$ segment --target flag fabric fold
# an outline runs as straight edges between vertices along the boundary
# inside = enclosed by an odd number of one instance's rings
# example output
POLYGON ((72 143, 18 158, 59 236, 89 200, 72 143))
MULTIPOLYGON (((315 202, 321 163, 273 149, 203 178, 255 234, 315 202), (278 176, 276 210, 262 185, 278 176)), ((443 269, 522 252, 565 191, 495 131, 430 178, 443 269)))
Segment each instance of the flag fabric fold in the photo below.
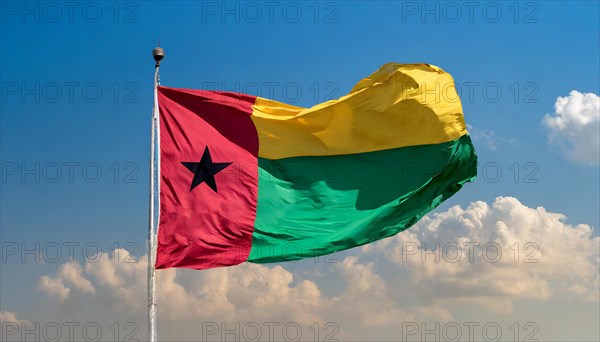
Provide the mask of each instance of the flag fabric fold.
POLYGON ((184 267, 198 269, 235 265, 246 261, 260 263, 278 262, 319 256, 362 245, 394 235, 410 227, 422 217, 476 177, 477 158, 465 125, 461 104, 451 76, 434 65, 389 63, 358 83, 348 95, 307 108, 302 108, 263 98, 238 93, 159 87, 161 180, 160 215, 156 268, 184 267))

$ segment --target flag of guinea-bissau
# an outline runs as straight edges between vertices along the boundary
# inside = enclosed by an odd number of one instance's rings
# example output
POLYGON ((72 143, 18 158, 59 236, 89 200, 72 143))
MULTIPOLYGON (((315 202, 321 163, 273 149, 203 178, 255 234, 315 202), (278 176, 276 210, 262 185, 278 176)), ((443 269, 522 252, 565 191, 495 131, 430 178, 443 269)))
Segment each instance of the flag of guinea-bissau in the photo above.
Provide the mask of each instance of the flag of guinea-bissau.
POLYGON ((318 256, 362 245, 397 234, 413 225, 423 216, 459 190, 463 184, 475 178, 477 158, 465 125, 460 101, 451 76, 436 66, 425 64, 403 64, 389 63, 361 81, 345 96, 306 109, 258 97, 238 93, 158 87, 160 121, 160 213, 156 268, 184 267, 198 269, 235 265, 246 261, 260 263, 277 262, 318 256))

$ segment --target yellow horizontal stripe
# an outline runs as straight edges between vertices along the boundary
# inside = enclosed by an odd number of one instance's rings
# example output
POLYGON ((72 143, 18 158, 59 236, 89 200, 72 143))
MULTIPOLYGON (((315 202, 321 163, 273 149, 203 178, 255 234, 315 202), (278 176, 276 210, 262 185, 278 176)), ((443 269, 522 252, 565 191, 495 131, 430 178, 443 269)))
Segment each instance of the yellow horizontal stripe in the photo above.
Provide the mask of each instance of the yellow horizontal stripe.
POLYGON ((456 139, 467 133, 462 111, 462 107, 451 76, 436 66, 425 64, 406 64, 388 63, 370 76, 360 81, 348 95, 307 108, 298 107, 258 97, 253 107, 252 119, 257 129, 259 137, 259 158, 278 159, 297 156, 323 156, 366 152, 418 145, 443 143, 456 139))

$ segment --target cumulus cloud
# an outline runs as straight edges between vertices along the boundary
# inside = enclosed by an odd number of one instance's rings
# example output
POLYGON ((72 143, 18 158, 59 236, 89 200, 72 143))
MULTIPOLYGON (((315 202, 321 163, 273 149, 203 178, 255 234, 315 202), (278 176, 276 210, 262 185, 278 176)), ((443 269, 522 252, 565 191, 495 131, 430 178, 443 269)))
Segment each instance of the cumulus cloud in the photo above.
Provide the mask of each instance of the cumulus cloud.
POLYGON ((357 257, 351 256, 344 259, 338 266, 347 282, 347 286, 341 296, 335 300, 337 309, 344 311, 346 316, 367 327, 379 327, 392 325, 406 320, 411 321, 415 321, 415 316, 397 309, 394 301, 390 300, 391 294, 388 290, 388 286, 385 281, 373 271, 373 263, 367 263, 363 264, 359 263, 357 257))
MULTIPOLYGON (((305 336, 311 336, 313 324, 318 321, 322 330, 326 322, 335 322, 341 327, 334 337, 345 340, 396 336, 401 322, 450 321, 464 306, 508 314, 514 311, 514 303, 519 300, 547 301, 557 297, 572 298, 585 303, 598 301, 599 285, 599 238, 593 236, 591 227, 585 224, 573 225, 567 223, 564 215, 526 206, 513 197, 499 197, 490 204, 478 201, 465 208, 455 206, 443 212, 426 216, 412 228, 394 237, 363 248, 360 256, 350 255, 333 264, 323 264, 322 276, 300 275, 279 265, 267 266, 246 263, 238 266, 199 271, 175 269, 157 271, 157 300, 159 304, 159 320, 163 325, 162 334, 167 339, 198 338, 198 322, 292 322, 303 325, 305 336), (334 281, 328 284, 324 277, 334 281)), ((93 305, 74 307, 77 311, 89 306, 98 311, 144 318, 146 308, 146 255, 135 259, 125 250, 117 249, 111 255, 106 254, 83 266, 73 263, 64 264, 54 276, 43 276, 38 283, 41 291, 65 301, 90 301, 93 305)))
POLYGON ((60 266, 60 267, 55 277, 43 276, 39 279, 38 288, 49 295, 56 298, 61 301, 65 301, 69 298, 72 288, 83 293, 91 294, 95 294, 95 288, 89 280, 84 277, 82 268, 77 262, 69 262, 60 266))
POLYGON ((54 278, 45 275, 41 277, 38 284, 38 288, 43 292, 47 294, 52 297, 59 299, 61 301, 68 299, 70 290, 64 283, 62 279, 58 278, 54 278))
MULTIPOLYGON (((386 280, 376 273, 372 262, 362 263, 352 255, 329 267, 329 271, 343 281, 334 294, 325 296, 315 281, 301 278, 280 265, 266 266, 247 263, 238 266, 199 271, 175 269, 157 271, 157 301, 160 306, 160 322, 225 322, 230 327, 237 322, 292 322, 302 327, 304 336, 312 336, 316 324, 326 333, 336 332, 335 337, 349 339, 354 336, 338 326, 343 321, 345 328, 374 327, 396 327, 398 322, 429 318, 446 319, 452 315, 442 308, 434 306, 413 306, 415 313, 400 308, 401 304, 394 301, 386 280), (335 327, 328 324, 334 321, 335 327)), ((82 267, 62 266, 54 277, 44 276, 40 279, 40 289, 52 297, 64 292, 60 297, 64 302, 89 300, 98 311, 101 307, 111 312, 143 317, 146 309, 146 256, 137 259, 130 256, 126 250, 118 249, 112 255, 104 254, 82 267)), ((198 331, 182 331, 178 328, 169 338, 183 339, 197 335, 198 331)), ((75 308, 81 310, 85 305, 75 308)))
POLYGON ((79 291, 84 293, 95 294, 95 288, 89 280, 85 278, 82 274, 82 267, 77 263, 71 262, 65 264, 61 266, 58 272, 58 277, 71 286, 79 291))
POLYGON ((441 306, 462 302, 486 306, 493 311, 509 312, 513 310, 513 301, 520 299, 544 300, 561 296, 580 298, 587 301, 599 301, 599 269, 600 265, 599 250, 600 237, 592 237, 593 228, 585 224, 571 225, 566 223, 566 218, 563 214, 549 212, 542 207, 530 208, 511 197, 498 197, 491 205, 480 201, 472 203, 465 209, 455 206, 444 212, 425 217, 411 229, 367 250, 383 252, 394 262, 408 269, 412 284, 441 306))
POLYGON ((598 165, 600 161, 600 97, 593 93, 582 93, 574 90, 566 97, 558 97, 555 103, 555 112, 551 114, 546 114, 542 122, 547 129, 548 133, 548 141, 551 146, 557 149, 565 155, 568 159, 585 164, 598 165))
MULTIPOLYGON (((315 311, 321 304, 321 295, 317 285, 313 281, 305 280, 294 282, 294 275, 280 266, 270 267, 251 264, 244 264, 240 266, 207 270, 201 272, 175 269, 157 271, 157 300, 161 306, 161 314, 169 320, 205 319, 230 320, 271 319, 276 318, 304 322, 313 322, 319 318, 315 311)), ((114 256, 104 255, 98 262, 86 264, 86 272, 99 286, 103 294, 113 298, 111 305, 117 309, 127 309, 132 308, 145 309, 146 291, 146 256, 133 260, 126 250, 117 250, 120 259, 136 262, 114 262, 114 256)))
POLYGON ((6 311, 0 311, 0 322, 4 323, 9 323, 21 325, 21 324, 30 325, 31 323, 30 321, 26 320, 19 319, 14 312, 6 311))

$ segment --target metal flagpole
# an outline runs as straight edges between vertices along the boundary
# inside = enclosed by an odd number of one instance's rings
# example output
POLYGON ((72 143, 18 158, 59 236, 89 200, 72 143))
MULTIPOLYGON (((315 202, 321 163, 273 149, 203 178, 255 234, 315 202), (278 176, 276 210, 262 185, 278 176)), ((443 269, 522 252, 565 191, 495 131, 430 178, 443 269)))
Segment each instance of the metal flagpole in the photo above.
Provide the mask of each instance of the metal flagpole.
POLYGON ((159 111, 157 93, 157 88, 159 84, 159 68, 160 62, 164 56, 164 51, 160 46, 159 40, 159 47, 154 48, 152 53, 155 61, 154 92, 154 103, 152 116, 151 133, 150 175, 150 194, 149 217, 148 250, 148 340, 151 342, 157 342, 156 316, 155 285, 155 269, 157 234, 156 223, 159 216, 156 212, 156 201, 155 196, 160 195, 160 179, 155 176, 160 177, 160 136, 159 111))

